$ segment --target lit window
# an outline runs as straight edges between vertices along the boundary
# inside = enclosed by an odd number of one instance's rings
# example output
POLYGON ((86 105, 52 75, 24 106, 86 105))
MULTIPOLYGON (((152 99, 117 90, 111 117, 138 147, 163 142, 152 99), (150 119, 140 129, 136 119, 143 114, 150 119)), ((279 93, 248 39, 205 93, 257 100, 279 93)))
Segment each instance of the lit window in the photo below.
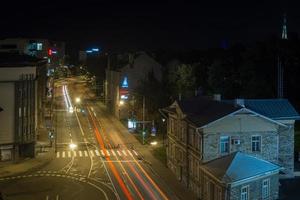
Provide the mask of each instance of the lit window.
POLYGON ((255 152, 260 152, 261 148, 261 136, 252 136, 252 151, 255 152))
POLYGON ((42 43, 37 43, 37 50, 42 50, 42 43))
POLYGON ((245 186, 241 188, 241 200, 248 200, 249 198, 249 186, 245 186))
POLYGON ((229 153, 229 136, 221 136, 220 139, 220 153, 229 153))
POLYGON ((265 179, 264 181, 263 179, 262 186, 262 199, 268 199, 270 194, 270 179, 265 179))

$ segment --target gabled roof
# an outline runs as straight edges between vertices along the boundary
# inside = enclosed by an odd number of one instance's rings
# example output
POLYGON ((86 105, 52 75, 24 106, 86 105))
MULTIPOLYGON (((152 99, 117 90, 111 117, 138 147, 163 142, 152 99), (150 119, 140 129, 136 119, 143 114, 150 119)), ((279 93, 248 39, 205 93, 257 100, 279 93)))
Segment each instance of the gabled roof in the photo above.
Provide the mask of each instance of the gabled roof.
POLYGON ((194 98, 178 101, 177 102, 181 109, 183 113, 187 114, 187 119, 196 125, 200 127, 214 121, 234 112, 240 109, 241 109, 241 107, 218 101, 215 101, 207 97, 194 97, 194 98))
MULTIPOLYGON (((300 116, 299 115, 295 109, 287 99, 244 99, 243 102, 244 106, 249 109, 258 113, 274 120, 286 120, 284 119, 290 120, 288 119, 296 120, 300 120, 300 116)), ((233 100, 224 100, 223 102, 234 104, 236 102, 233 100)))
POLYGON ((273 172, 278 173, 281 167, 277 165, 272 163, 241 152, 236 152, 229 155, 210 161, 203 165, 203 167, 219 180, 226 183, 233 183, 235 182, 253 178, 260 175, 263 175, 269 172, 273 172))

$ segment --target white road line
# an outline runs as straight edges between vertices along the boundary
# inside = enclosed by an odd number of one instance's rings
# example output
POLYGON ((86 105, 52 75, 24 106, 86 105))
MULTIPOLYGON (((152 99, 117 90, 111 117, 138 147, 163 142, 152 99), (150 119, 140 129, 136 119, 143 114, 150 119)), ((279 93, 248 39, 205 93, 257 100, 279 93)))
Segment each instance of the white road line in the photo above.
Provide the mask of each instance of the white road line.
POLYGON ((101 155, 104 156, 106 155, 104 153, 103 150, 99 150, 101 151, 101 155))
POLYGON ((83 152, 79 151, 79 156, 82 157, 82 153, 83 152))
POLYGON ((126 157, 127 155, 125 150, 122 150, 122 152, 126 157))
POLYGON ((61 157, 60 156, 60 152, 57 152, 56 157, 57 158, 61 157))
POLYGON ((65 155, 65 152, 63 151, 62 156, 64 159, 65 155))
POLYGON ((94 154, 92 150, 90 150, 90 154, 93 158, 94 156, 94 154))
POLYGON ((59 200, 59 195, 56 195, 56 200, 59 200))
POLYGON ((137 152, 134 150, 132 150, 136 156, 138 156, 137 152))
POLYGON ((47 194, 46 199, 47 200, 49 200, 49 196, 47 194))
POLYGON ((76 151, 73 151, 73 156, 76 157, 77 156, 76 151))
POLYGON ((121 156, 123 155, 117 150, 118 155, 121 156))
POLYGON ((110 154, 108 150, 106 150, 107 155, 110 156, 110 154))
POLYGON ((85 157, 88 157, 88 155, 87 151, 84 151, 85 157))
POLYGON ((112 153, 115 157, 116 155, 116 154, 114 150, 111 150, 112 153))
POLYGON ((100 156, 100 154, 98 150, 95 150, 96 155, 99 156, 100 156))
POLYGON ((71 157, 71 153, 72 152, 68 151, 68 157, 71 157))
POLYGON ((132 156, 133 156, 130 150, 127 150, 127 151, 131 157, 132 156))

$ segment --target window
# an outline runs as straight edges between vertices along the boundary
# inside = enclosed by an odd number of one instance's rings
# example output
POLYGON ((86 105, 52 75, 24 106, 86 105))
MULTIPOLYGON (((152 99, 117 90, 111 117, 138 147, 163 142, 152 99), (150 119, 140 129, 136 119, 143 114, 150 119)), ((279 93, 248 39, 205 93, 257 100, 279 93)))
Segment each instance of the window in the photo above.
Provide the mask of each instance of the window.
POLYGON ((249 200, 249 186, 245 186, 241 188, 241 200, 249 200))
POLYGON ((220 153, 229 153, 229 136, 221 136, 220 139, 220 153))
POLYGON ((264 181, 263 179, 262 186, 262 199, 268 199, 270 195, 270 179, 265 179, 264 181))
POLYGON ((261 148, 261 136, 252 136, 252 152, 260 152, 261 148))

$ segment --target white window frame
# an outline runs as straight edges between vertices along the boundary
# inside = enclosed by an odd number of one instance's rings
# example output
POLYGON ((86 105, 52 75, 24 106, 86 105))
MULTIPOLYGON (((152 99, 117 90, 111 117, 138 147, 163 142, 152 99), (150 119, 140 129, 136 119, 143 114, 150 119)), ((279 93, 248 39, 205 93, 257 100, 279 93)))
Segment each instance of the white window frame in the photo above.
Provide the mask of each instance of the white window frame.
MULTIPOLYGON (((251 148, 252 152, 261 152, 262 143, 262 139, 261 135, 252 135, 251 138, 251 148), (259 147, 258 145, 259 150, 255 149, 257 148, 253 149, 253 142, 257 143, 258 141, 257 140, 253 140, 254 137, 259 137, 259 147)), ((255 147, 257 147, 256 144, 255 147)))
POLYGON ((264 179, 262 182, 262 199, 269 199, 270 197, 270 179, 268 178, 269 179, 264 179), (266 186, 265 184, 266 182, 266 186))
POLYGON ((247 186, 243 186, 241 189, 241 195, 240 199, 243 200, 249 200, 250 198, 249 191, 249 187, 250 189, 249 185, 245 185, 247 186), (246 189, 246 191, 245 192, 242 190, 246 189))
MULTIPOLYGON (((229 136, 220 136, 220 143, 219 141, 220 149, 220 153, 222 154, 226 154, 230 153, 230 137, 229 136), (228 143, 227 147, 228 145, 227 151, 222 151, 222 148, 223 144, 226 144, 225 142, 222 142, 222 138, 225 138, 226 137, 227 139, 227 145, 228 143)), ((225 146, 224 147, 225 149, 225 146)))

